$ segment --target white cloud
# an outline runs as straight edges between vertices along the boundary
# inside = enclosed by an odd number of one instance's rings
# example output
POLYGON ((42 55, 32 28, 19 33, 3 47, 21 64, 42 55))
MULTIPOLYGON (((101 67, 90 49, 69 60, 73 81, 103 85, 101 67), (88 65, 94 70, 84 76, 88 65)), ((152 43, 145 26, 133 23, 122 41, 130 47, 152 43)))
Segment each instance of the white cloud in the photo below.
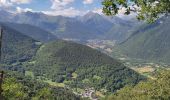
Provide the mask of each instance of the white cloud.
POLYGON ((9 7, 14 5, 12 4, 21 4, 30 3, 32 1, 30 0, 0 0, 0 6, 3 7, 9 7))
POLYGON ((136 17, 137 15, 137 13, 132 13, 129 15, 121 14, 117 14, 116 16, 125 20, 128 20, 136 17))
MULTIPOLYGON (((117 15, 116 16, 120 18, 128 20, 132 18, 134 18, 138 15, 136 14, 138 13, 132 12, 128 15, 125 15, 126 9, 127 8, 122 7, 124 8, 122 8, 119 10, 117 15)), ((134 9, 133 8, 135 7, 137 9, 141 9, 139 7, 135 6, 130 8, 134 9)))
POLYGON ((58 9, 56 10, 64 8, 65 6, 75 1, 73 0, 51 0, 52 2, 52 4, 51 8, 54 9, 58 9))
POLYGON ((92 4, 93 2, 93 0, 84 0, 83 3, 84 4, 92 4))
POLYGON ((12 6, 12 4, 10 0, 0 0, 0 6, 3 7, 7 7, 12 6))
POLYGON ((60 15, 70 17, 74 17, 79 15, 83 13, 79 10, 74 9, 76 8, 71 7, 70 8, 59 10, 47 11, 43 11, 43 13, 46 13, 44 14, 55 16, 60 15))
POLYGON ((96 13, 100 14, 100 15, 104 14, 102 12, 102 9, 100 8, 94 8, 93 12, 96 13))
POLYGON ((30 0, 11 0, 12 3, 20 4, 24 4, 29 3, 32 1, 30 0))
POLYGON ((77 16, 81 14, 81 11, 77 9, 76 9, 73 7, 69 7, 69 4, 73 3, 75 0, 51 0, 52 4, 51 9, 53 10, 49 11, 42 11, 46 14, 55 16, 58 15, 67 16, 72 17, 77 16))
POLYGON ((22 9, 24 8, 16 7, 16 12, 19 13, 30 11, 34 11, 32 9, 28 8, 22 9))

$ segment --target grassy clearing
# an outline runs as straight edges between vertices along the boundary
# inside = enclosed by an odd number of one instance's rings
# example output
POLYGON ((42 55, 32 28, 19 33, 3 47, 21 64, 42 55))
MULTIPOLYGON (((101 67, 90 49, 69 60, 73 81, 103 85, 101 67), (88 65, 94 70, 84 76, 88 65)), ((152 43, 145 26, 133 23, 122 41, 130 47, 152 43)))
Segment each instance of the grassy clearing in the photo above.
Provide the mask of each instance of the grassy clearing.
POLYGON ((101 77, 96 75, 94 75, 93 78, 99 80, 101 79, 101 77))
POLYGON ((31 71, 26 71, 25 74, 25 76, 28 76, 34 79, 34 73, 31 71))
POLYGON ((45 46, 46 45, 42 45, 39 49, 40 50, 42 50, 45 46))
POLYGON ((64 88, 65 86, 64 82, 65 83, 69 82, 70 81, 65 81, 62 83, 57 83, 52 81, 52 80, 42 76, 37 76, 37 80, 42 81, 49 84, 49 85, 57 87, 61 87, 64 88))
POLYGON ((135 68, 131 68, 133 69, 142 75, 154 80, 157 79, 155 78, 150 74, 157 70, 158 69, 156 69, 150 66, 143 66, 145 67, 135 68))
POLYGON ((65 84, 63 83, 59 83, 53 82, 50 80, 46 80, 42 81, 45 82, 52 86, 59 87, 65 87, 65 84))
POLYGON ((104 97, 106 96, 104 95, 99 91, 96 91, 96 95, 103 98, 104 97))
POLYGON ((81 81, 84 83, 90 83, 90 80, 89 79, 85 79, 81 81))
POLYGON ((42 43, 40 42, 35 42, 36 45, 42 45, 42 43))
POLYGON ((72 81, 67 81, 65 79, 63 83, 66 84, 70 83, 72 81))
POLYGON ((31 64, 35 64, 37 62, 35 61, 32 61, 27 63, 31 64))
POLYGON ((74 88, 73 91, 76 91, 74 92, 81 94, 79 93, 84 93, 86 91, 84 89, 78 88, 74 88))
POLYGON ((76 79, 78 76, 75 72, 73 73, 72 74, 72 78, 76 79))
POLYGON ((134 70, 142 74, 145 73, 150 73, 155 71, 155 68, 154 68, 150 66, 144 66, 146 67, 134 68, 133 67, 134 70))

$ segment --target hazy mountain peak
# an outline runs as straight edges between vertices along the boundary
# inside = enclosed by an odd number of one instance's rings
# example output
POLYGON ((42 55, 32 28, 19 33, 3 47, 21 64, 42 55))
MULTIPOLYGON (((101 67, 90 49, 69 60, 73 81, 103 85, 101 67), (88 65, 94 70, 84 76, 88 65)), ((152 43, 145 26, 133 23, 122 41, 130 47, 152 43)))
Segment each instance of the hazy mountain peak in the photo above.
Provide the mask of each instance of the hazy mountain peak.
POLYGON ((84 15, 87 16, 93 16, 100 15, 100 14, 90 11, 84 15))
POLYGON ((89 12, 85 14, 85 15, 80 18, 81 21, 84 22, 91 20, 97 20, 95 21, 99 20, 97 21, 101 20, 105 20, 105 18, 101 15, 97 13, 90 11, 89 12))
POLYGON ((44 13, 40 12, 34 12, 29 11, 21 13, 29 16, 37 16, 46 15, 44 13))

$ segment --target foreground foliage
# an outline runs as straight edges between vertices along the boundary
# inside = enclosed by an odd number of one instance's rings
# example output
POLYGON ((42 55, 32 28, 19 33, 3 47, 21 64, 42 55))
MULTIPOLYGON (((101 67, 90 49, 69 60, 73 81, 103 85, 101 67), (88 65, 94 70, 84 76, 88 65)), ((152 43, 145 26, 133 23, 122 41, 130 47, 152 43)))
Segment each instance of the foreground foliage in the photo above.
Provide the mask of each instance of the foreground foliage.
POLYGON ((145 19, 149 21, 149 22, 153 22, 154 21, 162 14, 166 14, 170 13, 170 1, 168 0, 104 0, 102 3, 104 7, 103 8, 103 12, 107 15, 113 15, 118 14, 119 10, 123 10, 124 7, 125 12, 123 12, 127 15, 133 12, 138 13, 137 19, 138 18, 140 20, 145 20, 145 19))
MULTIPOLYGON (((80 100, 82 99, 71 92, 72 91, 62 88, 52 87, 45 83, 36 81, 37 80, 32 80, 31 78, 27 77, 23 77, 23 75, 22 74, 18 74, 13 72, 9 72, 11 73, 8 73, 4 80, 4 82, 2 86, 3 92, 3 96, 4 100, 80 100)), ((1 98, 0 98, 1 100, 3 99, 1 98)))
POLYGON ((170 98, 170 71, 162 71, 157 75, 155 80, 149 80, 146 82, 142 82, 137 85, 133 87, 134 86, 127 86, 122 89, 121 90, 116 92, 115 94, 110 96, 105 99, 108 100, 169 100, 170 98))

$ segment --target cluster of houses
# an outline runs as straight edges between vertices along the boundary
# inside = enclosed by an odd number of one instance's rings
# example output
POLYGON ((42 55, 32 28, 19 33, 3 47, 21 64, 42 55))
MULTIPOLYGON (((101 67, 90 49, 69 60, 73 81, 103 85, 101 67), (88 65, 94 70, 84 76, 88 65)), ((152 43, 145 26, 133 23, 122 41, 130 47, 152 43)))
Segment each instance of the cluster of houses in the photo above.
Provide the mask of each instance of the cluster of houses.
POLYGON ((94 88, 86 88, 85 91, 79 94, 78 95, 84 98, 88 98, 92 100, 98 100, 97 96, 95 96, 95 92, 96 92, 94 88))

